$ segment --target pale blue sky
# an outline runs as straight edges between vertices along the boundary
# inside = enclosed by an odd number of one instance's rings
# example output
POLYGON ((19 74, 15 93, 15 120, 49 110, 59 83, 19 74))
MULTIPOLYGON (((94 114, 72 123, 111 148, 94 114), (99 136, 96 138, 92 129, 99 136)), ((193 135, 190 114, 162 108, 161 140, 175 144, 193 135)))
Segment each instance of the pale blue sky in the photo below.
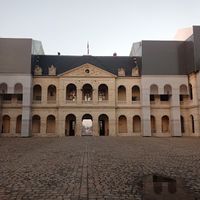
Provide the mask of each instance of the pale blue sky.
POLYGON ((173 39, 177 29, 182 28, 189 27, 193 25, 200 25, 200 0, 128 0, 0 0, 0 37, 27 37, 42 41, 44 49, 46 54, 57 54, 58 50, 63 55, 81 55, 85 54, 88 39, 90 43, 90 51, 92 55, 112 55, 114 51, 119 55, 129 55, 131 49, 132 43, 142 40, 168 40, 173 39))

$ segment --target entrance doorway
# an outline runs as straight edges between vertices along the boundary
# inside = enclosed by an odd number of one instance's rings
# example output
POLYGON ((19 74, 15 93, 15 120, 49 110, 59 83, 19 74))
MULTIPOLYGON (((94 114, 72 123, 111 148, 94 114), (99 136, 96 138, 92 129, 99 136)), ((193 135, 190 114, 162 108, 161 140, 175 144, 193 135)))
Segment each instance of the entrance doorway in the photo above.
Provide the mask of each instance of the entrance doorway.
POLYGON ((108 136, 109 134, 109 120, 107 115, 105 114, 103 114, 99 116, 99 135, 102 136, 108 136))
POLYGON ((84 136, 92 136, 93 134, 93 120, 91 115, 89 114, 85 114, 82 118, 82 124, 81 135, 84 136))
POLYGON ((65 123, 65 135, 68 136, 75 136, 76 132, 76 119, 75 115, 71 114, 70 114, 66 116, 65 123))

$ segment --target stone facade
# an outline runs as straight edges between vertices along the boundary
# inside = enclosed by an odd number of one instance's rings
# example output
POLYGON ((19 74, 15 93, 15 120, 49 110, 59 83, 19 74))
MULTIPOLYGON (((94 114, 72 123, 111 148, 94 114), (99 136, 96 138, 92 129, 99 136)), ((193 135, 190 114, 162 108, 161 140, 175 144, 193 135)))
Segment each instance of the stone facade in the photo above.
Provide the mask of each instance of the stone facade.
POLYGON ((189 75, 151 75, 135 76, 135 72, 130 76, 118 76, 91 64, 87 63, 58 75, 50 73, 49 75, 43 76, 38 74, 34 75, 0 74, 0 92, 1 100, 0 105, 1 127, 0 131, 2 136, 65 136, 69 135, 82 136, 82 119, 92 119, 92 135, 97 136, 101 135, 118 136, 157 136, 161 137, 178 136, 200 136, 199 120, 200 104, 200 76, 199 72, 193 73, 189 75))

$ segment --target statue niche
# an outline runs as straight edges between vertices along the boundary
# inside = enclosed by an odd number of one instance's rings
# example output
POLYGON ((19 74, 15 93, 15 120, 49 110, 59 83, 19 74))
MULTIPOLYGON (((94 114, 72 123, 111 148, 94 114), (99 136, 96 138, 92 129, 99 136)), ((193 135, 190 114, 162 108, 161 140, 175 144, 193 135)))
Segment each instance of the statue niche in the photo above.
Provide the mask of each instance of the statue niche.
POLYGON ((42 75, 42 68, 38 65, 36 65, 34 69, 34 75, 38 76, 42 75))
POLYGON ((48 68, 48 74, 51 75, 56 75, 56 66, 55 68, 52 64, 51 67, 48 68))

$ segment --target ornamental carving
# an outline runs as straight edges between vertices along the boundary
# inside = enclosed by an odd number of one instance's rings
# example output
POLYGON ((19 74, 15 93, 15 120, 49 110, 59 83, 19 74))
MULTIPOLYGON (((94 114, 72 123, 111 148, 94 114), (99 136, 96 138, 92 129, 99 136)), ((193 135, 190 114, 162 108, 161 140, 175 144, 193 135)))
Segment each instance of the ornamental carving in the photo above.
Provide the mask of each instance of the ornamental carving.
POLYGON ((137 65, 136 67, 132 68, 132 76, 139 76, 139 69, 137 65))

